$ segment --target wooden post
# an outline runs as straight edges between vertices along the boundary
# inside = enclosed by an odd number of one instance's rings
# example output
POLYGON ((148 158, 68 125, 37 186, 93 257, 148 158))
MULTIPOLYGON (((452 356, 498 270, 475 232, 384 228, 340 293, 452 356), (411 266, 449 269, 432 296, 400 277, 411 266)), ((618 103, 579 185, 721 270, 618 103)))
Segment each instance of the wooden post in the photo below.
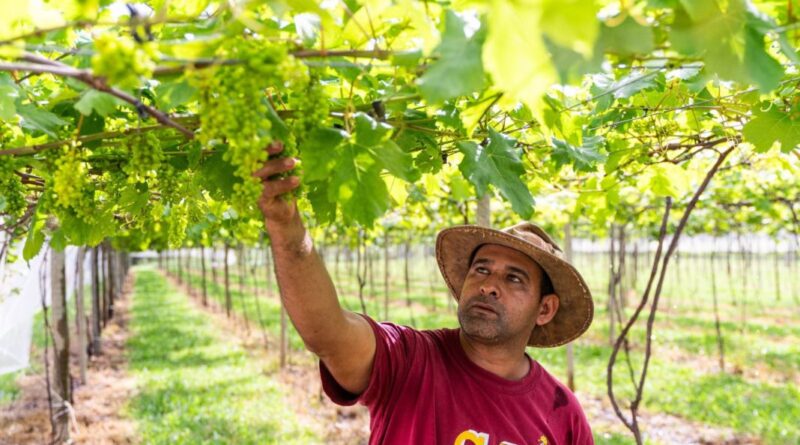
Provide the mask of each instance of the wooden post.
POLYGON ((208 306, 207 296, 207 292, 206 269, 206 264, 205 257, 204 246, 200 245, 201 274, 202 280, 201 278, 202 292, 202 302, 203 306, 208 306))
POLYGON ((479 198, 477 204, 476 217, 476 221, 477 225, 485 227, 491 227, 491 199, 488 191, 484 196, 479 198))
POLYGON ((82 247, 78 249, 76 263, 76 274, 77 276, 75 290, 76 320, 76 329, 80 382, 83 386, 87 381, 87 346, 86 342, 87 336, 86 320, 84 304, 84 268, 85 248, 82 247))
POLYGON ((113 318, 114 305, 114 301, 117 291, 115 288, 115 283, 114 260, 113 262, 114 253, 113 249, 108 242, 105 249, 107 249, 106 262, 108 282, 106 302, 106 312, 104 316, 106 322, 113 318))
POLYGON ((70 412, 67 405, 71 399, 70 390, 69 359, 69 340, 68 313, 66 303, 65 268, 65 253, 51 250, 51 279, 54 352, 53 387, 55 395, 52 401, 53 422, 54 428, 53 434, 55 444, 70 443, 70 412))
POLYGON ((229 261, 229 246, 226 241, 224 248, 224 277, 225 299, 226 315, 229 319, 231 314, 232 303, 230 291, 229 268, 228 259, 229 261))
POLYGON ((95 246, 92 250, 92 257, 91 261, 92 267, 91 272, 92 288, 92 306, 91 310, 92 330, 92 348, 91 346, 92 355, 96 356, 101 354, 101 341, 100 337, 101 333, 101 297, 100 274, 100 248, 95 246))

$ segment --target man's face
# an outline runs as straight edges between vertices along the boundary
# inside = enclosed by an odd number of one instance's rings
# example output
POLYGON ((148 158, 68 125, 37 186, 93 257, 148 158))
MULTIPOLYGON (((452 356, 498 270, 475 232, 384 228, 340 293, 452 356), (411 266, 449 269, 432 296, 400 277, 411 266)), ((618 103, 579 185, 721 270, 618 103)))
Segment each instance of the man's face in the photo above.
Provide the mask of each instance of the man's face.
POLYGON ((499 344, 523 338, 526 342, 536 322, 540 300, 540 284, 543 274, 542 269, 526 255, 516 250, 504 246, 489 244, 480 247, 476 253, 466 277, 462 288, 458 306, 458 318, 463 331, 470 339, 487 344, 499 344))

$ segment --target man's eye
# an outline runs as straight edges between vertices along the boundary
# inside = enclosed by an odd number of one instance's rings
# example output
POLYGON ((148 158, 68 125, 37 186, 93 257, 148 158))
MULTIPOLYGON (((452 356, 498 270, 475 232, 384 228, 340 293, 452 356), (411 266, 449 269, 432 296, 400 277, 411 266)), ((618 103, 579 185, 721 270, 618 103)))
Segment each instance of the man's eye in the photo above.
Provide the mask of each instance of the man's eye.
POLYGON ((478 267, 474 270, 478 273, 479 273, 483 274, 488 273, 488 269, 487 269, 484 267, 478 267))
POLYGON ((508 279, 513 282, 516 283, 520 283, 522 282, 521 278, 515 275, 509 275, 508 279))

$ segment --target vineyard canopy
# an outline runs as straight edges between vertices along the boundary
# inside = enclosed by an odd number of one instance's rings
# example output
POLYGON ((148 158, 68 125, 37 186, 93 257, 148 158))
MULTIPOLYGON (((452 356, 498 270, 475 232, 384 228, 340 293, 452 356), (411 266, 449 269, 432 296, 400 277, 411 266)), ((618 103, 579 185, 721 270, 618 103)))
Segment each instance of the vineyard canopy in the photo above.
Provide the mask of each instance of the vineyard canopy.
POLYGON ((333 224, 370 226, 393 209, 429 205, 437 197, 446 204, 498 193, 514 213, 526 219, 553 196, 567 196, 555 213, 580 216, 605 228, 609 219, 639 219, 639 225, 656 231, 663 196, 686 199, 717 159, 728 157, 718 176, 724 184, 709 191, 721 205, 698 210, 706 216, 696 230, 727 231, 736 224, 761 225, 775 232, 797 217, 799 152, 798 25, 792 1, 698 0, 594 1, 590 0, 362 1, 154 1, 132 4, 99 0, 4 0, 0 7, 0 211, 3 229, 25 244, 23 257, 32 258, 49 235, 53 246, 96 245, 107 237, 123 249, 165 248, 190 242, 207 245, 220 238, 257 240, 261 226, 256 204, 261 185, 250 175, 266 158, 265 146, 278 139, 302 162, 295 173, 303 177, 300 206, 320 227, 333 224))

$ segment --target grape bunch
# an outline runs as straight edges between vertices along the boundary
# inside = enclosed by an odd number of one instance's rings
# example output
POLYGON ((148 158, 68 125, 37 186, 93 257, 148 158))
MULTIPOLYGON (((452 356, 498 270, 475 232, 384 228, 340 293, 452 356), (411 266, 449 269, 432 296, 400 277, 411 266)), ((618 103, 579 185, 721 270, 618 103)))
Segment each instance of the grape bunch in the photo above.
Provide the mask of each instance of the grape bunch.
POLYGON ((255 39, 234 41, 219 50, 218 57, 247 61, 239 65, 221 66, 198 73, 198 83, 203 92, 200 101, 201 109, 200 116, 202 129, 198 136, 203 146, 212 147, 222 144, 227 145, 223 158, 234 167, 234 174, 242 181, 234 185, 233 203, 235 208, 245 213, 252 211, 261 192, 261 183, 251 175, 262 166, 267 157, 266 148, 272 140, 266 93, 271 89, 279 92, 284 89, 292 88, 297 82, 308 82, 307 68, 287 54, 286 48, 255 39))
POLYGON ((176 203, 171 206, 168 217, 167 222, 168 227, 167 238, 168 243, 171 248, 177 248, 181 246, 186 236, 186 229, 188 225, 188 208, 186 202, 182 203, 176 203))
POLYGON ((154 46, 150 44, 137 45, 134 41, 109 33, 104 33, 94 38, 94 43, 96 52, 91 59, 92 68, 95 74, 106 78, 109 83, 125 87, 134 88, 140 85, 140 77, 151 75, 155 65, 153 61, 154 46))
POLYGON ((51 187, 56 214, 69 213, 73 216, 90 224, 95 220, 96 214, 94 206, 94 189, 88 177, 88 170, 80 155, 80 145, 73 143, 64 149, 55 161, 55 169, 53 173, 51 187))
POLYGON ((15 172, 15 166, 13 160, 2 159, 0 162, 0 215, 7 215, 13 218, 21 216, 24 212, 27 206, 25 195, 26 190, 19 177, 15 172))
POLYGON ((158 176, 158 172, 164 159, 164 154, 158 136, 152 132, 138 133, 134 136, 126 141, 126 147, 129 153, 130 157, 127 164, 123 168, 124 172, 128 175, 128 182, 133 183, 141 183, 150 180, 155 180, 158 176))

